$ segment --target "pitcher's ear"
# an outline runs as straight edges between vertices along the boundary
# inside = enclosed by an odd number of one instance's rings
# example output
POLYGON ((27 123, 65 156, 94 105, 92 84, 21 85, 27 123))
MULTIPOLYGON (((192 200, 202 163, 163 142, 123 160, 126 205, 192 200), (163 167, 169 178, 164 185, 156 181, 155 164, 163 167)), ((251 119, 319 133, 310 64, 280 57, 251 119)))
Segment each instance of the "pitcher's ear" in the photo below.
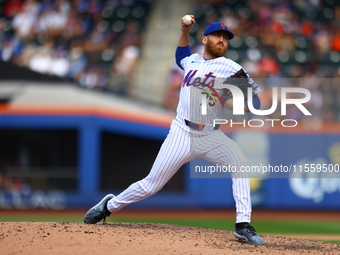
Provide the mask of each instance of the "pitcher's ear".
POLYGON ((203 36, 202 39, 202 43, 205 44, 207 43, 207 36, 203 36))

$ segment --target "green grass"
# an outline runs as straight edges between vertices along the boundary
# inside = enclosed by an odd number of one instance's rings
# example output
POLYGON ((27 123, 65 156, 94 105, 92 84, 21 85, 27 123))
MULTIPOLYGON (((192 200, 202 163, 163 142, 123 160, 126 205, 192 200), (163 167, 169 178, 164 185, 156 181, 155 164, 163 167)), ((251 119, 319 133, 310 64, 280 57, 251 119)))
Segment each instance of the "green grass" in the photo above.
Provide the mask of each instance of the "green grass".
POLYGON ((260 230, 261 227, 261 232, 276 234, 310 234, 314 233, 321 234, 339 234, 340 222, 326 222, 320 221, 316 222, 306 221, 301 222, 287 221, 283 222, 273 221, 259 221, 255 223, 260 230))
POLYGON ((38 217, 33 215, 25 216, 15 216, 10 218, 8 217, 4 217, 0 215, 0 222, 83 222, 83 218, 77 217, 58 217, 40 216, 38 217))
MULTIPOLYGON (((313 222, 307 221, 301 222, 287 221, 283 222, 273 221, 255 221, 251 223, 257 231, 261 233, 272 234, 310 234, 314 233, 321 234, 339 234, 340 222, 336 223, 332 222, 313 222)), ((235 222, 226 220, 192 219, 193 220, 187 219, 183 220, 179 219, 155 219, 157 220, 143 219, 134 220, 128 219, 119 219, 118 222, 147 222, 149 223, 154 222, 166 224, 170 224, 191 226, 207 228, 226 230, 234 230, 235 222)))
POLYGON ((328 243, 340 244, 340 241, 335 241, 329 240, 325 241, 321 240, 313 240, 315 241, 319 241, 323 242, 328 243))

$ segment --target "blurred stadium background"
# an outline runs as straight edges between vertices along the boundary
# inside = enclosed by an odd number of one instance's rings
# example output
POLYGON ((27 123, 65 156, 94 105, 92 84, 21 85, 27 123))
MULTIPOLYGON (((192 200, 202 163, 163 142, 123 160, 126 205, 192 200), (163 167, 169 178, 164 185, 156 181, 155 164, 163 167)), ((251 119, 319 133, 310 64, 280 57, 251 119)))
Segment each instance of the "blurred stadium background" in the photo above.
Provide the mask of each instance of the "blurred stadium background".
MULTIPOLYGON (((195 14, 197 22, 190 34, 192 51, 201 52, 201 36, 206 25, 214 21, 223 21, 237 35, 230 42, 227 56, 241 64, 260 85, 263 108, 267 110, 271 103, 270 88, 287 79, 297 79, 296 86, 302 86, 311 91, 312 98, 306 107, 314 116, 306 117, 294 107, 289 110, 285 118, 299 120, 299 125, 292 129, 273 128, 253 129, 224 129, 242 148, 251 165, 329 164, 340 165, 340 6, 337 0, 282 0, 278 1, 160 0, 26 0, 0 1, 0 209, 64 209, 89 208, 108 192, 117 193, 147 174, 166 135, 174 112, 183 73, 175 64, 174 55, 180 32, 180 18, 186 14, 195 14)), ((252 194, 254 207, 269 209, 289 209, 340 210, 340 178, 325 178, 321 173, 317 179, 302 175, 293 175, 288 178, 252 178, 252 194)), ((190 178, 189 168, 186 164, 159 193, 127 208, 141 209, 225 209, 234 208, 230 179, 208 179, 190 178)), ((275 114, 268 118, 281 118, 275 114)))

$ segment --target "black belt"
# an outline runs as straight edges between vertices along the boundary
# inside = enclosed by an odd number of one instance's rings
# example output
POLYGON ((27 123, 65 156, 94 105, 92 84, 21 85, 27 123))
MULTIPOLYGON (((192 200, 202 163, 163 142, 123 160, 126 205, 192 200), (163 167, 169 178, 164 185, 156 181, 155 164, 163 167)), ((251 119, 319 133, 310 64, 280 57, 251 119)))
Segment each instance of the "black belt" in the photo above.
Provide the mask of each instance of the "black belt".
MULTIPOLYGON (((204 129, 205 125, 206 124, 201 124, 188 121, 190 120, 184 119, 186 126, 187 126, 195 130, 199 130, 200 131, 204 129)), ((213 129, 216 130, 220 128, 220 124, 216 124, 213 129)))

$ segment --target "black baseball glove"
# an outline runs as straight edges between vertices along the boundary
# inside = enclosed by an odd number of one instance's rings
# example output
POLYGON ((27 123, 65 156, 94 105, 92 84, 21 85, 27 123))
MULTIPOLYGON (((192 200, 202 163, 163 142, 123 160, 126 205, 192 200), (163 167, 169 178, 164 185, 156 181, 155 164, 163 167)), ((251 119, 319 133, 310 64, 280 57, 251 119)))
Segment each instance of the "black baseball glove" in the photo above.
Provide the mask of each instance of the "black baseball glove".
MULTIPOLYGON (((224 84, 228 84, 237 86, 243 93, 245 100, 247 99, 247 89, 248 87, 252 87, 248 76, 243 69, 241 69, 234 74, 226 79, 223 83, 224 84)), ((233 98, 233 96, 230 90, 226 88, 223 88, 223 92, 221 96, 221 97, 223 104, 227 101, 233 98)))

